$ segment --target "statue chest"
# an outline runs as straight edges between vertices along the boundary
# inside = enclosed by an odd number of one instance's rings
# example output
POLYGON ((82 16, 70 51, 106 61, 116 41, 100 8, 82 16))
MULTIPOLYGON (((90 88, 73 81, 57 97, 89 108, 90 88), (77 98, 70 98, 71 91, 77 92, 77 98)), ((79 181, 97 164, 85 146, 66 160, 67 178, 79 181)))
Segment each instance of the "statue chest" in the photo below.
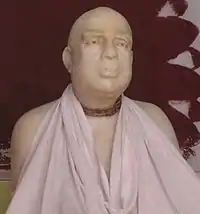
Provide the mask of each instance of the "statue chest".
POLYGON ((116 126, 116 119, 118 118, 112 118, 108 117, 110 118, 106 118, 94 120, 89 121, 92 129, 93 137, 97 154, 101 165, 103 166, 107 174, 108 177, 109 175, 109 173, 111 164, 111 160, 113 145, 114 138, 115 134, 116 126))

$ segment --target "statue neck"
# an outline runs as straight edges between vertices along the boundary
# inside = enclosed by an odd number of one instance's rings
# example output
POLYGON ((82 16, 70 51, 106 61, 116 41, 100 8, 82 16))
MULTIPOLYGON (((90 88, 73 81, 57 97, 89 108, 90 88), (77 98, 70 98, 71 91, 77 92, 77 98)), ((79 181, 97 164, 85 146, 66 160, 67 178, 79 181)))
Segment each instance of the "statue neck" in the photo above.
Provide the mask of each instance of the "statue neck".
POLYGON ((77 93, 74 89, 74 93, 77 98, 79 101, 83 109, 83 110, 87 116, 101 117, 106 116, 112 116, 117 113, 118 113, 121 107, 122 100, 122 96, 121 95, 117 97, 111 96, 112 97, 100 96, 96 96, 91 94, 84 97, 82 92, 81 94, 77 93))

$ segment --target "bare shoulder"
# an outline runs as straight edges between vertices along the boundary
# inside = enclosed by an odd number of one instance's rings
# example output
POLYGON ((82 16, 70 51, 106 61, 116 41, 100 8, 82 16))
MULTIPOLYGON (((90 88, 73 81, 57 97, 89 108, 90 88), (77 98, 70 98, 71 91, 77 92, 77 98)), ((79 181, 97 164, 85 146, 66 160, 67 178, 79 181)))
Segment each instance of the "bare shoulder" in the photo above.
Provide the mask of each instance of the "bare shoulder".
POLYGON ((169 122, 169 120, 165 113, 164 114, 163 110, 161 110, 158 106, 151 103, 143 102, 139 101, 135 101, 137 105, 141 107, 151 118, 152 119, 157 123, 158 119, 159 121, 162 120, 162 122, 166 120, 167 120, 168 124, 169 122))
POLYGON ((172 125, 166 114, 157 106, 151 103, 148 103, 139 101, 135 101, 138 106, 140 106, 148 115, 158 126, 166 135, 169 139, 174 145, 178 150, 179 148, 179 147, 177 139, 172 125))
POLYGON ((49 111, 56 101, 53 101, 53 102, 42 105, 29 111, 20 117, 16 123, 13 130, 11 138, 11 153, 12 157, 11 166, 11 170, 13 182, 13 188, 14 190, 20 173, 21 168, 29 152, 34 138, 39 127, 47 112, 49 111))
POLYGON ((15 133, 17 136, 22 134, 24 135, 27 133, 32 135, 32 134, 34 135, 36 130, 44 118, 46 114, 51 108, 56 101, 55 101, 48 103, 33 109, 27 112, 19 118, 14 127, 12 135, 12 138, 15 137, 15 133))

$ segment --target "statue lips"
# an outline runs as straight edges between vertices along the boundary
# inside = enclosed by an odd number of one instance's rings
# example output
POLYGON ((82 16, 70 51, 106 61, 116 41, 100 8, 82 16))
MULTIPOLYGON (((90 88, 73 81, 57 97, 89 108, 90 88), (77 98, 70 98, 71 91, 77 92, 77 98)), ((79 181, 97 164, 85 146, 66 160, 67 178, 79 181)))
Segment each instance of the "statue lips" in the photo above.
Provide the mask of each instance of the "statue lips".
POLYGON ((117 78, 118 74, 117 68, 116 70, 112 70, 108 69, 110 70, 104 70, 104 71, 100 73, 100 77, 107 79, 113 79, 117 78))
POLYGON ((117 67, 116 63, 112 63, 112 64, 107 65, 109 64, 104 65, 100 73, 100 76, 104 78, 115 78, 117 77, 119 72, 118 71, 118 65, 117 67))
POLYGON ((100 76, 104 78, 116 78, 118 74, 117 70, 112 71, 114 70, 104 70, 101 74, 100 72, 100 76))

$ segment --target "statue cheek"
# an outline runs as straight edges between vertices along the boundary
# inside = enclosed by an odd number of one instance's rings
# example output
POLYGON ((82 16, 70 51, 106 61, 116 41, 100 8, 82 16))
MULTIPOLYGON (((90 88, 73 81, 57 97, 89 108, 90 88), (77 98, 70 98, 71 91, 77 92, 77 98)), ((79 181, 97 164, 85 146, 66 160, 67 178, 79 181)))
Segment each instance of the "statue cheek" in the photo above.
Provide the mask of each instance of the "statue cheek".
POLYGON ((103 50, 103 48, 99 45, 92 45, 90 46, 86 48, 85 47, 84 54, 85 55, 88 57, 95 58, 96 56, 100 56, 102 54, 103 50))

